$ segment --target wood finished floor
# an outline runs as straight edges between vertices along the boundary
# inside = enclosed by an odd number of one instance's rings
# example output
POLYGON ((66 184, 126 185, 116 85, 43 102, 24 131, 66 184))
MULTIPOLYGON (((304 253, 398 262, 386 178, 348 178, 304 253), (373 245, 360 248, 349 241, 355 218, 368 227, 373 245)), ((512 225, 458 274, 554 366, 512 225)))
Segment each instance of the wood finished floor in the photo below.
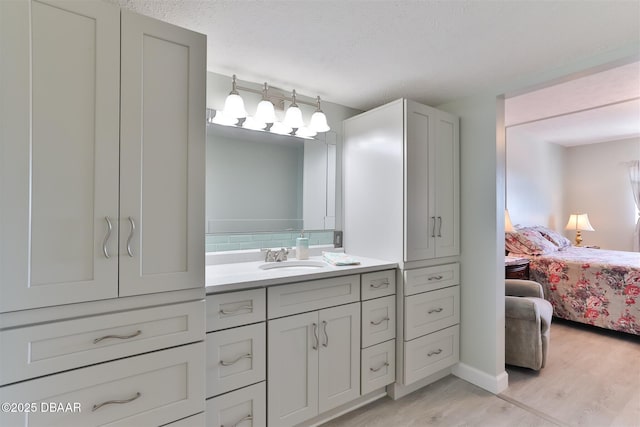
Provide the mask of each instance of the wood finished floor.
POLYGON ((640 338, 628 335, 619 334, 553 319, 547 366, 539 372, 508 366, 509 388, 500 395, 495 395, 453 376, 449 376, 397 401, 384 398, 323 425, 327 427, 348 426, 353 427, 456 426, 533 426, 640 427, 640 338))

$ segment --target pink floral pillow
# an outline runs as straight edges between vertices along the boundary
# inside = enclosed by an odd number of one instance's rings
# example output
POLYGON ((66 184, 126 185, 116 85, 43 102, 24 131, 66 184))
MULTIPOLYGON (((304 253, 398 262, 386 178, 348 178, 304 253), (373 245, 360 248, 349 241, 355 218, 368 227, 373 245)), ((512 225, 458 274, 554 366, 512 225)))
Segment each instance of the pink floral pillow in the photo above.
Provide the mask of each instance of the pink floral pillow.
POLYGON ((567 238, 561 234, 555 231, 543 226, 536 226, 531 228, 531 229, 538 231, 541 235, 554 244, 560 249, 563 249, 571 246, 571 241, 567 238))
POLYGON ((542 236, 541 232, 531 229, 522 229, 517 231, 507 232, 505 234, 505 247, 510 252, 519 254, 536 255, 541 255, 551 253, 557 251, 558 247, 542 236))

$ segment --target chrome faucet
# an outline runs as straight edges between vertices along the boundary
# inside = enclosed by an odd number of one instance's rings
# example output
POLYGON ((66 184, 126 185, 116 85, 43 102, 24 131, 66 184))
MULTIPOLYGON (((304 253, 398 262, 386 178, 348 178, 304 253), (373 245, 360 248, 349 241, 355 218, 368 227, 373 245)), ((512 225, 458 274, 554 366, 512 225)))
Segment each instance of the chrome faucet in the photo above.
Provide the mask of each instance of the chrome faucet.
POLYGON ((275 259, 276 262, 286 261, 289 253, 288 249, 282 248, 276 252, 275 259))
POLYGON ((261 249, 261 251, 265 253, 265 262, 278 262, 287 261, 289 252, 286 248, 282 248, 278 250, 268 249, 261 249))

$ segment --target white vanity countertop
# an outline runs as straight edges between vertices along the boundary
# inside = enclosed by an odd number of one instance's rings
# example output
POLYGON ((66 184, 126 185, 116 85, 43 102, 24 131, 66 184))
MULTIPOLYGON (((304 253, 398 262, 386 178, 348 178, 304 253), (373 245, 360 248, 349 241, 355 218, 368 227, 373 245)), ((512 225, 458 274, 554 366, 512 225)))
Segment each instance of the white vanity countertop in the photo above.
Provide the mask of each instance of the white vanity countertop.
MULTIPOLYGON (((210 294, 233 291, 291 283, 301 281, 320 279, 353 274, 358 274, 397 268, 397 263, 393 262, 349 255, 360 262, 360 265, 336 266, 327 263, 326 267, 314 269, 301 269, 277 268, 269 270, 263 270, 259 268, 265 262, 246 262, 212 265, 207 265, 205 275, 206 293, 210 294)), ((322 256, 313 256, 308 260, 322 261, 322 256)))

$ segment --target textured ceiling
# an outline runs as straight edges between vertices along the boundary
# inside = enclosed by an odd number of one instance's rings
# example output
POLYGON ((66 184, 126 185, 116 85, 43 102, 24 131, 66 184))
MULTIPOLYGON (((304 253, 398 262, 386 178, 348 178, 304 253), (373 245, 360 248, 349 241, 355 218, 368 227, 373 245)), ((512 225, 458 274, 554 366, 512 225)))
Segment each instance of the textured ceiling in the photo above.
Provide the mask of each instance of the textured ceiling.
POLYGON ((235 73, 241 80, 268 83, 283 88, 294 88, 304 94, 318 94, 328 101, 364 110, 400 97, 407 97, 433 105, 472 95, 486 88, 552 69, 610 50, 629 45, 640 40, 640 0, 559 1, 479 0, 474 1, 382 0, 375 1, 357 0, 107 0, 130 10, 208 34, 208 70, 229 75, 235 73))
POLYGON ((636 0, 558 1, 479 0, 473 1, 367 0, 263 0, 107 0, 128 9, 207 34, 208 54, 208 70, 223 74, 237 74, 241 80, 260 82, 266 81, 275 86, 295 89, 304 94, 318 94, 328 101, 364 110, 401 97, 408 97, 432 106, 471 95, 485 88, 551 69, 637 41, 640 37, 640 2, 636 0))

